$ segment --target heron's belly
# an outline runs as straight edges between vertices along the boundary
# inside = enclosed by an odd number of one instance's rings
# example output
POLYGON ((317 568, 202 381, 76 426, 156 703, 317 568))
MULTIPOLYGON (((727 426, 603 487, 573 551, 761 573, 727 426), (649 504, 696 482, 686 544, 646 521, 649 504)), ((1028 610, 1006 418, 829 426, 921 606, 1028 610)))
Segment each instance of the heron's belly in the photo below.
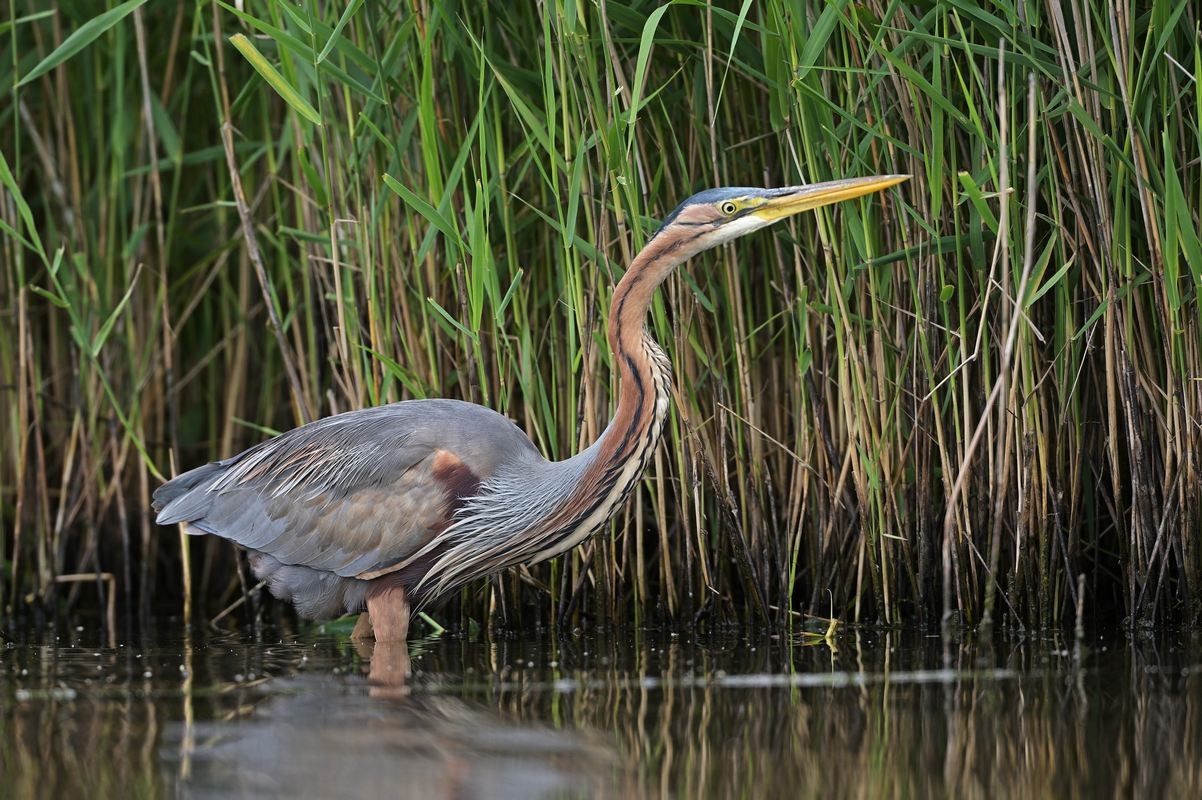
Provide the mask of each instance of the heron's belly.
POLYGON ((254 550, 247 550, 248 561, 256 578, 264 582, 272 595, 281 600, 293 602, 300 616, 312 619, 325 619, 360 610, 364 607, 365 598, 373 582, 351 577, 342 577, 332 572, 299 565, 284 564, 270 555, 254 550))

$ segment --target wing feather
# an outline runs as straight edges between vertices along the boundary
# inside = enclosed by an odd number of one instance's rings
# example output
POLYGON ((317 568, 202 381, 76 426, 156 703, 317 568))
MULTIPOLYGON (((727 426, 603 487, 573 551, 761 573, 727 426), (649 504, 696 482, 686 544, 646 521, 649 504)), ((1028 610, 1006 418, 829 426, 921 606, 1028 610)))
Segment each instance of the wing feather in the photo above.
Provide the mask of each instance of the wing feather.
POLYGON ((216 534, 289 565, 301 565, 353 578, 414 554, 445 528, 459 504, 508 457, 528 456, 535 450, 527 437, 509 420, 483 407, 456 401, 432 400, 397 403, 325 418, 277 436, 233 457, 194 469, 161 486, 153 495, 158 524, 184 523, 191 532, 216 534))

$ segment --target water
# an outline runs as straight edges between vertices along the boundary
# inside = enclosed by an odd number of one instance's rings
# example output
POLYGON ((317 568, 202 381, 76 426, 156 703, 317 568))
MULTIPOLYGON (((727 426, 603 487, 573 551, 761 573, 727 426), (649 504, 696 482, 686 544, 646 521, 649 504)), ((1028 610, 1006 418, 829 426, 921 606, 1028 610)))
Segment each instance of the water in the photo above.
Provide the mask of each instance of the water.
POLYGON ((0 764, 5 797, 680 797, 875 797, 1202 796, 1202 638, 1188 634, 1136 643, 1120 637, 1076 642, 1045 639, 976 645, 911 634, 845 631, 832 647, 784 638, 642 634, 465 641, 447 636, 374 651, 322 632, 284 635, 271 630, 172 635, 110 647, 84 629, 54 641, 27 634, 0 647, 0 764))

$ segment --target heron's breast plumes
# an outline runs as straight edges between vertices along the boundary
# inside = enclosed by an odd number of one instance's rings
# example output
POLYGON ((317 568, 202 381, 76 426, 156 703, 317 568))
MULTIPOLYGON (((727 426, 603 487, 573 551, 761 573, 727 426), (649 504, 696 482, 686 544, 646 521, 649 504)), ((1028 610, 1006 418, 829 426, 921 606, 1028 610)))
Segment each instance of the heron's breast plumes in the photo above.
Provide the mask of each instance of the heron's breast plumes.
POLYGON ((594 445, 564 462, 531 461, 502 470, 482 483, 478 493, 464 502, 451 525, 409 561, 423 560, 430 565, 412 591, 418 603, 429 601, 477 578, 513 565, 538 563, 565 552, 599 531, 622 505, 644 471, 662 435, 670 400, 671 374, 667 358, 650 337, 643 338, 650 390, 628 419, 619 413, 594 445))

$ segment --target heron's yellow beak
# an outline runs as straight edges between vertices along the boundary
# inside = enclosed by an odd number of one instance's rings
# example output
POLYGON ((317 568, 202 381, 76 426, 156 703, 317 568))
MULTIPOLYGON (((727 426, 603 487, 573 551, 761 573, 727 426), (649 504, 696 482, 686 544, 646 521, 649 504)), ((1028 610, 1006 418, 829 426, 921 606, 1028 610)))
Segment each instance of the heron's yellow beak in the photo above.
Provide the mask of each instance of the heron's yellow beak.
POLYGON ((788 216, 834 203, 855 198, 891 187, 909 179, 910 175, 886 175, 854 178, 772 190, 766 194, 761 205, 752 212, 756 216, 769 222, 773 222, 788 216))

